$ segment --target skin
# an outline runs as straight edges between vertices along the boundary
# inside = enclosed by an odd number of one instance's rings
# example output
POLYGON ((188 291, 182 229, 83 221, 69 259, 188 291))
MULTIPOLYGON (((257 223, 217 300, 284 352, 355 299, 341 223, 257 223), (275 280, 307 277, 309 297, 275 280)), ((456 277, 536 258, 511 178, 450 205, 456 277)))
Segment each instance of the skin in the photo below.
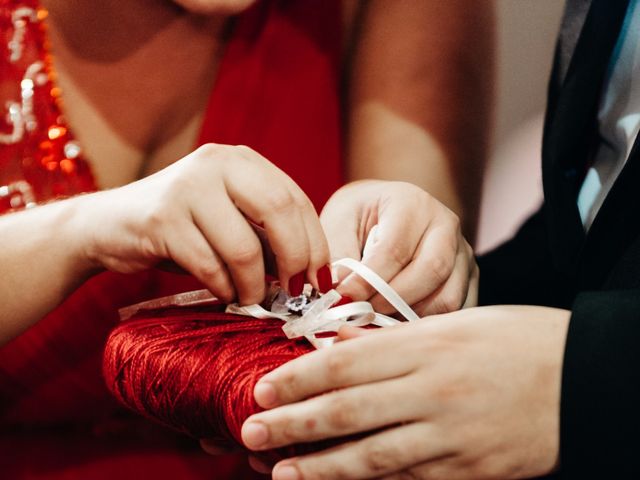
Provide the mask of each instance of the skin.
POLYGON ((429 317, 415 323, 374 332, 344 329, 339 333, 343 341, 328 349, 316 351, 288 363, 263 377, 255 387, 255 399, 266 411, 250 417, 242 427, 243 442, 255 451, 371 431, 375 432, 323 451, 281 461, 273 470, 274 480, 401 478, 444 480, 516 479, 536 477, 552 472, 557 466, 559 455, 559 409, 562 360, 570 311, 530 306, 496 306, 469 309, 449 314, 429 317))
MULTIPOLYGON (((356 258, 377 273, 421 316, 453 311, 477 304, 478 269, 472 249, 462 235, 459 217, 429 194, 414 185, 404 182, 387 182, 370 180, 352 183, 338 190, 326 204, 321 214, 321 222, 328 239, 331 253, 334 258, 356 258), (377 228, 374 241, 366 242, 374 224, 377 228), (365 243, 367 247, 363 255, 365 243)), ((338 271, 339 292, 355 300, 369 299, 375 310, 381 313, 392 314, 394 310, 370 285, 357 275, 338 271)))

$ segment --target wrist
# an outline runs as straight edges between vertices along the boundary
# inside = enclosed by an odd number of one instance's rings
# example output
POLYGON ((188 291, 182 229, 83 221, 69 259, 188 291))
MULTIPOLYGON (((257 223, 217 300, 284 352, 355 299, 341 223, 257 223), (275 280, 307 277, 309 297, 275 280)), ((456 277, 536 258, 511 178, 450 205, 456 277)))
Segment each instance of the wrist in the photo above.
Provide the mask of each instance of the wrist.
POLYGON ((96 212, 91 208, 95 194, 86 194, 60 201, 58 211, 53 217, 55 227, 58 231, 58 240, 65 248, 68 258, 69 269, 79 278, 83 280, 96 273, 102 269, 94 254, 95 250, 95 229, 93 220, 96 216, 96 212))

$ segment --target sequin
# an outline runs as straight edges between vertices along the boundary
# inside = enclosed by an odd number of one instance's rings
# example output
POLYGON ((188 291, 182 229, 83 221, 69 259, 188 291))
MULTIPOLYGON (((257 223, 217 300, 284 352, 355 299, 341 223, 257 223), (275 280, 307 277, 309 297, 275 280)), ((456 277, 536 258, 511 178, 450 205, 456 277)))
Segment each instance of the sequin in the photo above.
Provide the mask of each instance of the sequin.
POLYGON ((48 15, 36 0, 3 0, 0 4, 0 41, 5 40, 7 45, 0 45, 0 212, 30 207, 40 202, 63 196, 68 196, 96 190, 96 184, 89 165, 83 157, 83 151, 66 121, 62 109, 62 92, 55 83, 56 77, 53 67, 53 57, 49 51, 45 20, 48 15))
POLYGON ((34 22, 38 20, 38 17, 35 9, 27 7, 19 7, 12 12, 11 19, 14 33, 8 44, 8 48, 10 53, 9 61, 15 63, 21 59, 24 49, 26 31, 28 22, 34 22))
POLYGON ((29 184, 25 181, 17 181, 8 185, 0 186, 0 204, 5 203, 10 209, 29 208, 35 206, 35 199, 33 190, 29 184))
POLYGON ((66 157, 70 159, 74 159, 80 156, 81 152, 81 149, 78 143, 73 141, 70 141, 65 144, 64 149, 64 153, 66 157))
MULTIPOLYGON (((48 138, 51 140, 55 140, 65 135, 67 131, 67 129, 63 126, 56 125, 54 126, 49 127, 48 132, 48 138)), ((65 147, 66 149, 66 144, 65 147)))

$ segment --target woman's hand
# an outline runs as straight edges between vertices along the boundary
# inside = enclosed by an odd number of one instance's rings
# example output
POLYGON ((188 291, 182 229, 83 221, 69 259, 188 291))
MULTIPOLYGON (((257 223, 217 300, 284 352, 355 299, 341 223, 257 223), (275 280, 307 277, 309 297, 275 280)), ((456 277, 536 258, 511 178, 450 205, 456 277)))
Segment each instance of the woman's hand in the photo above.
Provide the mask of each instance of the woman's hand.
MULTIPOLYGON (((467 480, 531 478, 549 473, 557 466, 559 447, 559 413, 562 360, 570 312, 551 308, 524 306, 495 306, 469 309, 367 334, 309 354, 286 364, 263 377, 255 387, 255 398, 262 407, 273 409, 251 416, 242 427, 243 440, 250 449, 261 450, 372 431, 369 435, 320 452, 282 461, 275 467, 273 478, 279 480, 406 478, 437 480, 467 480)), ((353 331, 343 337, 353 337, 353 331)))
MULTIPOLYGON (((327 236, 331 253, 333 259, 348 257, 360 260, 386 280, 419 315, 444 313, 477 304, 478 269, 471 248, 462 235, 459 221, 456 215, 430 195, 414 185, 402 182, 363 181, 350 184, 337 191, 326 204, 321 214, 321 222, 327 236), (374 238, 368 239, 370 230, 378 225, 374 238)), ((357 300, 371 299, 374 308, 381 313, 393 313, 392 307, 365 282, 354 274, 346 278, 347 272, 339 272, 339 279, 344 280, 338 288, 342 294, 357 300)))
POLYGON ((293 181, 272 164, 249 148, 217 145, 206 145, 156 174, 122 187, 54 202, 25 211, 0 216, 0 235, 3 245, 0 255, 3 274, 0 278, 0 297, 4 302, 0 314, 0 344, 9 340, 39 320, 97 270, 104 268, 125 273, 142 270, 165 261, 172 261, 198 278, 217 296, 226 302, 237 297, 244 305, 261 301, 265 295, 263 254, 261 244, 248 219, 264 227, 276 260, 280 281, 294 293, 302 290, 305 278, 324 291, 331 287, 328 246, 319 221, 309 200, 293 181))
POLYGON ((317 273, 329 260, 327 244, 315 211, 310 201, 291 179, 271 163, 248 147, 210 144, 202 147, 186 157, 153 175, 123 187, 82 198, 84 216, 81 224, 86 232, 85 254, 94 265, 118 272, 128 273, 148 268, 164 260, 171 260, 198 278, 217 296, 226 302, 236 298, 245 305, 263 300, 265 292, 263 254, 260 242, 248 219, 264 227, 271 247, 275 253, 279 276, 282 284, 294 290, 301 289, 305 276, 318 287, 317 273))

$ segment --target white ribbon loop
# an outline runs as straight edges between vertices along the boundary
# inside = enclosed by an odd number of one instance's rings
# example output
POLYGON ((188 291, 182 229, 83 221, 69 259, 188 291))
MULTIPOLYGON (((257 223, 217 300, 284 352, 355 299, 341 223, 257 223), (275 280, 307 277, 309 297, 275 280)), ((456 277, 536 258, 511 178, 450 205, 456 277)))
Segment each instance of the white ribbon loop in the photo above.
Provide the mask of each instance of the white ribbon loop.
POLYGON ((401 315, 408 321, 414 321, 420 318, 391 286, 386 282, 375 272, 363 264, 351 258, 343 258, 332 263, 333 267, 341 266, 349 269, 361 277, 368 283, 384 298, 395 308, 397 312, 401 315))

